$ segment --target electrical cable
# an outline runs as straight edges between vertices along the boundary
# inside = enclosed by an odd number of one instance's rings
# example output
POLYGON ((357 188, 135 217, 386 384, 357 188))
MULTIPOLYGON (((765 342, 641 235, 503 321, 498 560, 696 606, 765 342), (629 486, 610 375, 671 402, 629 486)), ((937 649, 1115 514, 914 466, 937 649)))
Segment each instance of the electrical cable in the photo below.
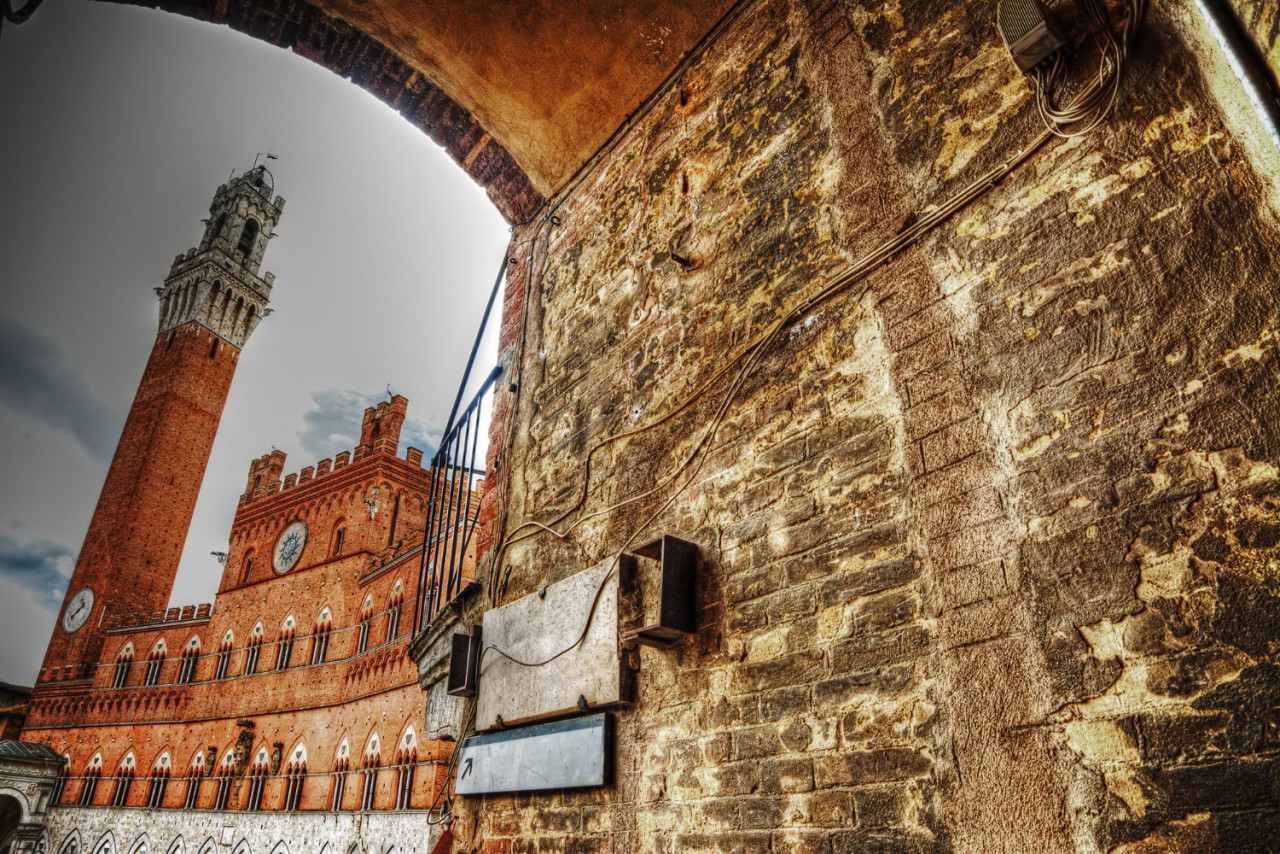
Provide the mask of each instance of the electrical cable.
POLYGON ((1086 38, 1092 37, 1099 54, 1098 67, 1095 74, 1066 106, 1059 107, 1054 92, 1062 84, 1066 69, 1062 53, 1057 55, 1048 69, 1037 68, 1032 75, 1037 109, 1042 121, 1052 134, 1065 138, 1081 136, 1098 126, 1114 108, 1124 69, 1130 55, 1134 38, 1145 18, 1148 0, 1126 0, 1124 7, 1128 16, 1120 23, 1121 37, 1117 42, 1106 10, 1098 0, 1076 0, 1082 19, 1089 29, 1086 38))
MULTIPOLYGON (((1049 94, 1061 73, 1060 58, 1046 78, 1038 72, 1034 80, 1037 109, 1046 128, 1015 154, 988 171, 939 206, 928 206, 914 222, 889 238, 784 313, 698 385, 679 406, 650 423, 597 441, 587 452, 579 491, 574 503, 548 523, 527 520, 501 539, 490 573, 495 575, 509 546, 545 532, 563 540, 583 522, 652 495, 688 470, 688 476, 646 520, 634 528, 622 547, 616 551, 609 570, 601 578, 582 629, 572 643, 540 662, 523 661, 494 644, 485 645, 476 668, 482 667, 485 655, 491 650, 518 665, 532 668, 546 665, 578 647, 588 636, 605 586, 618 569, 622 553, 692 484, 709 454, 703 452, 712 445, 725 416, 747 378, 782 331, 866 277, 996 186, 1054 137, 1081 136, 1098 126, 1113 109, 1122 73, 1136 33, 1145 16, 1146 0, 1129 0, 1125 4, 1130 13, 1123 25, 1122 40, 1118 46, 1108 32, 1094 37, 1102 55, 1097 76, 1060 110, 1049 94), (584 505, 590 490, 591 461, 597 451, 623 439, 642 434, 668 422, 700 401, 703 395, 739 363, 739 367, 705 431, 682 461, 648 490, 585 515, 562 530, 554 528, 584 505)), ((1095 0, 1083 0, 1096 32, 1106 31, 1105 16, 1095 0)), ((532 280, 531 268, 526 279, 525 303, 522 313, 526 318, 532 280)), ((536 228, 540 231, 559 204, 546 212, 536 228)), ((464 733, 474 726, 475 708, 472 704, 464 733)), ((535 231, 528 260, 532 267, 538 236, 535 231)), ((460 750, 455 748, 448 774, 452 777, 460 750)))
MULTIPOLYGON (((782 331, 896 256, 998 184, 1052 138, 1083 135, 1098 126, 1114 106, 1123 68, 1130 54, 1134 37, 1144 18, 1147 0, 1128 0, 1125 5, 1129 13, 1122 25, 1122 39, 1118 45, 1111 35, 1106 15, 1095 0, 1081 0, 1101 56, 1098 74, 1061 109, 1056 106, 1039 77, 1035 79, 1038 109, 1047 127, 1012 157, 997 165, 939 206, 929 206, 912 224, 887 239, 805 299, 799 301, 704 380, 676 408, 647 424, 597 441, 588 449, 576 501, 548 523, 526 520, 503 539, 493 563, 496 570, 509 546, 546 532, 562 540, 588 520, 649 497, 678 478, 691 465, 697 462, 691 474, 645 522, 638 526, 615 556, 612 568, 602 578, 584 626, 573 643, 538 663, 520 660, 492 643, 483 648, 480 661, 491 650, 521 666, 540 668, 580 645, 588 635, 603 588, 617 567, 619 556, 692 483, 728 410, 749 373, 782 331), (738 364, 742 363, 705 431, 689 453, 651 488, 583 516, 559 531, 556 527, 584 505, 589 493, 592 458, 607 445, 653 430, 698 403, 703 394, 738 364), (1085 127, 1067 128, 1086 121, 1085 127)), ((1048 81, 1050 88, 1057 78, 1060 61, 1056 61, 1048 81)))

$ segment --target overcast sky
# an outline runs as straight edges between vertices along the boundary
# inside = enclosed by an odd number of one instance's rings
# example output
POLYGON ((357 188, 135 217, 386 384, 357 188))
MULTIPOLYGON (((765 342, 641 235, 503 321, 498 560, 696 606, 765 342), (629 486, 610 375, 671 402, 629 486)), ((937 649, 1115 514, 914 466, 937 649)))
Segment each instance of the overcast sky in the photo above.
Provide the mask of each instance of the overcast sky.
MULTIPOLYGON (((211 602, 221 570, 210 551, 222 551, 250 460, 276 447, 288 453, 287 473, 355 444, 362 410, 391 388, 408 397, 415 445, 438 439, 507 240, 508 228, 477 186, 427 137, 359 87, 295 55, 223 28, 141 8, 65 0, 44 4, 27 24, 4 26, 0 42, 0 454, 0 680, 32 685, 120 430, 157 331, 156 295, 174 256, 197 244, 214 189, 268 148, 280 157, 270 165, 287 205, 262 267, 276 274, 271 316, 260 324, 241 357, 186 545, 171 605, 211 602)), ((491 340, 476 369, 482 376, 494 362, 491 340)))

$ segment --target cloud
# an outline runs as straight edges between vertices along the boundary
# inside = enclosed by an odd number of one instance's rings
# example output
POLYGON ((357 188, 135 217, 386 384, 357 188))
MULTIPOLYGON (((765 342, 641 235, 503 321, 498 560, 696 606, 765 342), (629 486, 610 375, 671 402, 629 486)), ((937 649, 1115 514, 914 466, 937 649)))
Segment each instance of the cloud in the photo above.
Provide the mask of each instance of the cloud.
POLYGON ((48 609, 29 589, 0 574, 0 611, 3 639, 0 643, 0 681, 29 686, 34 684, 57 614, 57 609, 48 609))
MULTIPOLYGON (((60 608, 75 561, 76 551, 60 543, 44 539, 20 540, 0 534, 0 576, 24 588, 42 607, 55 613, 60 608)), ((4 609, 7 613, 10 607, 6 604, 4 609)))
MULTIPOLYGON (((385 392, 369 394, 349 389, 330 388, 311 393, 314 408, 302 414, 303 426, 297 433, 302 450, 312 457, 318 459, 328 457, 339 451, 353 448, 359 441, 364 410, 386 400, 385 392)), ((408 446, 422 449, 428 458, 434 453, 439 430, 426 423, 410 419, 404 423, 401 433, 401 448, 408 446)))
POLYGON ((111 461, 124 419, 89 389, 82 378, 65 364, 65 358, 58 345, 16 321, 0 315, 0 401, 57 429, 66 431, 81 443, 92 459, 105 464, 111 461))

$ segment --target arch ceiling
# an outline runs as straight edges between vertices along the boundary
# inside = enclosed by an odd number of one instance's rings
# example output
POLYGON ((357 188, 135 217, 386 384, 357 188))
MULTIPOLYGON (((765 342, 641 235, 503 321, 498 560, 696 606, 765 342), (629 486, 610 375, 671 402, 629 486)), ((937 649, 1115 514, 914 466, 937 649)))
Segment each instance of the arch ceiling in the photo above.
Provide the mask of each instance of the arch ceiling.
POLYGON ((428 134, 483 188, 508 221, 523 222, 579 169, 732 5, 732 0, 597 0, 591 3, 544 0, 435 0, 431 3, 380 0, 106 0, 153 7, 229 27, 311 59, 366 88, 428 134))

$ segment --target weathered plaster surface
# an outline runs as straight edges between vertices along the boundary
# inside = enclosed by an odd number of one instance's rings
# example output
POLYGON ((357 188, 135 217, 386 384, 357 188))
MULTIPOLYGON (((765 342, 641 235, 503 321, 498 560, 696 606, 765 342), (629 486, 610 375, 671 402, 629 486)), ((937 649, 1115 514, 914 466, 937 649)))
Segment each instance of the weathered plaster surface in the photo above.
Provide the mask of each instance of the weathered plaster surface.
MULTIPOLYGON (((787 330, 746 379, 687 486, 668 506, 672 477, 712 421, 733 371, 660 426, 594 452, 586 504, 558 527, 583 519, 562 542, 545 534, 507 548, 494 568, 489 593, 506 602, 665 531, 700 544, 706 558, 699 633, 670 652, 641 650, 636 704, 620 714, 616 788, 558 796, 465 799, 461 834, 494 851, 812 851, 1243 850, 1277 834, 1275 648, 1280 632, 1277 574, 1276 227, 1252 153, 1222 118, 1215 68, 1189 51, 1196 42, 1157 6, 1114 117, 1087 139, 1050 143, 1001 185, 881 271, 787 330)), ((759 2, 749 8, 547 217, 517 231, 510 276, 530 289, 509 288, 502 333, 513 386, 499 393, 485 519, 549 522, 575 504, 588 452, 602 439, 670 414, 768 322, 922 209, 1018 151, 1038 130, 1027 86, 1005 58, 988 4, 759 2)))

